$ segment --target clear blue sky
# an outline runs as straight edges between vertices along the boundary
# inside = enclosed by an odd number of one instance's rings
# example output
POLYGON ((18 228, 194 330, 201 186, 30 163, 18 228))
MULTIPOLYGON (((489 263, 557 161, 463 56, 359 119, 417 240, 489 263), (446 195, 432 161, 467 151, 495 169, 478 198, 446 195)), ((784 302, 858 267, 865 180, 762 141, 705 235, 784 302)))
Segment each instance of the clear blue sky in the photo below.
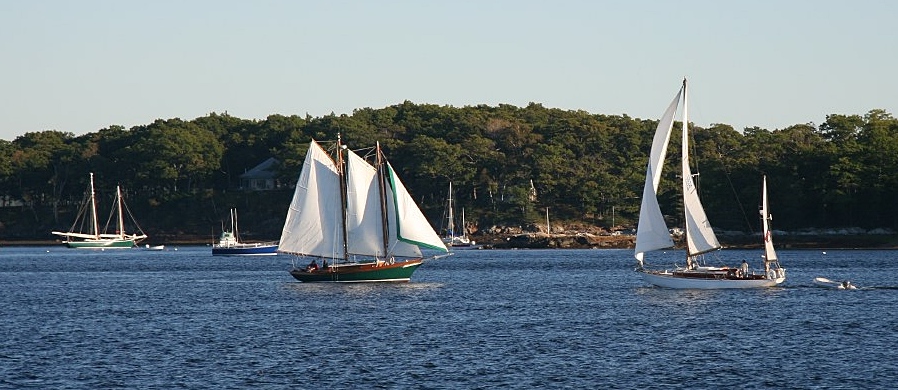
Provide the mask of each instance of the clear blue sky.
POLYGON ((531 1, 527 0, 379 1, 170 0, 136 1, 0 0, 0 138, 10 140, 27 132, 53 129, 81 135, 112 125, 134 126, 175 117, 188 120, 216 112, 257 120, 272 114, 305 115, 349 114, 358 107, 380 108, 406 101, 456 106, 540 103, 547 107, 650 119, 660 117, 685 75, 690 81, 690 119, 701 126, 724 122, 740 130, 751 125, 773 130, 807 122, 820 123, 830 114, 864 114, 877 107, 898 116, 898 1, 761 0, 751 1, 531 1))

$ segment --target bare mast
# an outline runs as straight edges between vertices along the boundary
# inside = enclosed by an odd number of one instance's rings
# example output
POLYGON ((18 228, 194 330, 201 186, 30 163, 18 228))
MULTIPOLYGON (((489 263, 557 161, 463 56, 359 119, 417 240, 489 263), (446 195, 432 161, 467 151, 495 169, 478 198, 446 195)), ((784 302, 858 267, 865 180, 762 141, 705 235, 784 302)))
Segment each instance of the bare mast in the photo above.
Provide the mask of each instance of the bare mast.
POLYGON ((97 217, 97 210, 95 196, 93 175, 91 171, 90 176, 90 188, 91 210, 91 221, 93 230, 94 238, 99 239, 100 235, 97 217))

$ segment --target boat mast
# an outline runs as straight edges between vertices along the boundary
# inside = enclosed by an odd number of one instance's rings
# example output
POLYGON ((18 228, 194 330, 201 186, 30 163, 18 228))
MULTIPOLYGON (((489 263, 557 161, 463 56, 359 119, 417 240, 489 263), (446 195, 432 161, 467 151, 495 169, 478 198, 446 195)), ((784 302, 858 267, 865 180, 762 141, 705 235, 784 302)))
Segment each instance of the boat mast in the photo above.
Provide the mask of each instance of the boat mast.
POLYGON ((688 96, 686 86, 686 80, 684 79, 682 88, 683 108, 682 122, 681 171, 683 194, 683 207, 686 229, 687 260, 698 255, 715 250, 721 247, 715 235, 702 205, 695 181, 697 175, 693 175, 689 161, 688 108, 688 96))
POLYGON ((461 237, 464 239, 466 236, 466 226, 465 217, 464 208, 462 209, 461 222, 462 228, 461 233, 461 237))
POLYGON ((389 249, 389 233, 388 214, 386 200, 386 165, 384 162, 379 142, 376 142, 376 169, 378 177, 378 186, 380 198, 381 218, 383 235, 382 235, 384 254, 385 257, 389 249))
POLYGON ((118 231, 117 233, 120 239, 124 239, 125 234, 124 227, 124 221, 122 205, 122 197, 121 193, 120 186, 116 186, 116 204, 118 215, 118 231))
POLYGON ((99 239, 99 230, 97 216, 97 212, 94 187, 93 173, 90 173, 90 188, 91 210, 91 219, 94 237, 95 239, 99 239))
POLYGON ((682 92, 683 106, 681 144, 681 156, 682 162, 681 173, 684 177, 682 178, 684 184, 682 185, 683 193, 684 221, 687 224, 684 229, 685 233, 686 252, 687 262, 687 267, 693 263, 694 254, 690 253, 690 236, 688 208, 686 199, 687 195, 686 183, 692 181, 691 178, 685 177, 687 174, 691 175, 691 170, 689 169, 688 148, 688 116, 687 81, 684 77, 682 88, 682 92))
POLYGON ((348 229, 346 221, 347 221, 347 187, 344 161, 342 152, 344 147, 341 142, 341 137, 338 132, 337 139, 337 164, 338 176, 340 181, 341 213, 342 244, 343 250, 343 258, 344 262, 348 262, 349 257, 348 248, 348 229))
POLYGON ((765 271, 769 271, 772 264, 778 264, 778 261, 772 241, 772 228, 771 226, 772 216, 769 211, 766 180, 766 174, 762 178, 762 201, 760 213, 762 228, 762 236, 764 247, 764 259, 765 271))
POLYGON ((454 215, 453 210, 454 206, 452 196, 452 184, 450 181, 449 185, 448 204, 448 223, 447 227, 449 234, 450 239, 454 239, 455 235, 454 215))
POLYGON ((234 236, 234 238, 237 242, 241 241, 239 239, 237 227, 237 215, 236 208, 232 208, 234 209, 231 209, 231 230, 234 236))

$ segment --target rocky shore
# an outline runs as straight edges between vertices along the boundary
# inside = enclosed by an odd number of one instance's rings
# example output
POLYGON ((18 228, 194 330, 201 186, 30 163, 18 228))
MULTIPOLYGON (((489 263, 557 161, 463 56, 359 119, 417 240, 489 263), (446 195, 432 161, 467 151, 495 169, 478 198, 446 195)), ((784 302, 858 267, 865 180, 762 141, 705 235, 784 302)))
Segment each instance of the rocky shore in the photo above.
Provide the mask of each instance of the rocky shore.
MULTIPOLYGON (((635 231, 621 228, 610 231, 597 227, 578 225, 567 226, 563 225, 553 226, 550 233, 546 232, 545 225, 531 225, 524 227, 504 227, 496 226, 476 232, 471 235, 483 248, 506 249, 608 249, 612 248, 627 249, 635 247, 635 231)), ((778 249, 809 249, 813 248, 828 249, 858 249, 862 248, 875 249, 898 249, 898 233, 884 230, 842 229, 838 230, 808 230, 796 232, 775 232, 775 243, 778 249)), ((759 235, 739 232, 720 232, 717 237, 724 248, 761 248, 761 239, 759 235)), ((684 245, 682 238, 675 235, 675 241, 680 248, 684 245)))

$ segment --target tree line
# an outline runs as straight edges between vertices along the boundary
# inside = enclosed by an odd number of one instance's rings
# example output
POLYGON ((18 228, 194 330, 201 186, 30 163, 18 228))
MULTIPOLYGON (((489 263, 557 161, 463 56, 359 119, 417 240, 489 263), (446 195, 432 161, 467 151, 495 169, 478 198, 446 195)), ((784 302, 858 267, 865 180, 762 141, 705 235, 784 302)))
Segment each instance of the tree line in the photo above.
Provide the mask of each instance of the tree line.
MULTIPOLYGON (((496 224, 521 225, 543 220, 547 206, 556 221, 582 222, 611 229, 632 227, 637 222, 648 151, 658 120, 548 108, 534 102, 522 108, 510 105, 453 107, 407 102, 378 109, 361 108, 349 115, 303 116, 272 115, 262 120, 249 120, 216 113, 186 121, 175 117, 129 128, 111 126, 82 136, 55 130, 25 133, 11 141, 0 140, 0 238, 48 238, 50 229, 67 229, 83 197, 90 171, 95 174, 99 195, 121 184, 134 215, 150 235, 212 235, 232 207, 239 207, 243 227, 267 237, 278 235, 310 139, 335 140, 338 134, 349 148, 366 148, 378 140, 402 180, 438 229, 451 181, 457 208, 464 208, 467 221, 483 228, 496 224), (279 190, 260 192, 238 190, 239 175, 270 157, 277 158, 279 190)), ((885 110, 875 109, 863 115, 831 114, 820 124, 806 123, 773 130, 751 127, 740 132, 725 124, 691 128, 694 167, 705 208, 716 229, 756 231, 761 175, 767 175, 775 228, 787 230, 836 227, 898 228, 898 120, 885 110)), ((678 164, 678 124, 672 138, 660 193, 661 206, 674 224, 680 219, 678 164)))

